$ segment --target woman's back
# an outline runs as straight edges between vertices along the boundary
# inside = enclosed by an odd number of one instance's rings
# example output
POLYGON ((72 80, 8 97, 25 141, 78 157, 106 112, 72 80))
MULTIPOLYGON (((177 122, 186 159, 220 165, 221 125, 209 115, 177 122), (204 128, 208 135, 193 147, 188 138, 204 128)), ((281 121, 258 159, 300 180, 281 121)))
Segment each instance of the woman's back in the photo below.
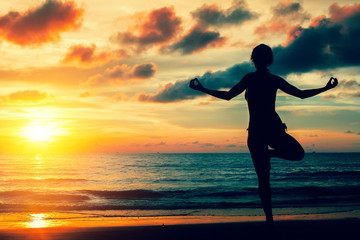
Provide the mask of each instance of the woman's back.
POLYGON ((248 103, 249 114, 250 116, 249 126, 249 130, 253 130, 257 129, 262 131, 268 129, 282 127, 282 123, 280 119, 275 110, 275 105, 277 89, 279 88, 279 77, 275 75, 271 74, 268 71, 264 70, 247 74, 246 78, 248 85, 246 90, 245 97, 248 103))

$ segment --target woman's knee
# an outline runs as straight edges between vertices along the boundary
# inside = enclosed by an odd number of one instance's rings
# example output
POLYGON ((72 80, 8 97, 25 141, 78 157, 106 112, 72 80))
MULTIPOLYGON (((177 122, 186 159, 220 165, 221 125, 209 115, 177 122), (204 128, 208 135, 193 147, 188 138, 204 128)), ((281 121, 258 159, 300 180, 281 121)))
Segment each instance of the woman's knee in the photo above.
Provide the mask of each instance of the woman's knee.
POLYGON ((295 161, 299 161, 303 159, 305 155, 304 149, 298 141, 290 135, 286 134, 282 140, 283 140, 282 144, 280 148, 281 150, 282 148, 285 153, 286 156, 287 154, 287 159, 290 160, 295 161))
POLYGON ((304 149, 300 146, 297 150, 293 152, 293 159, 291 160, 298 161, 299 161, 303 159, 305 155, 304 149))

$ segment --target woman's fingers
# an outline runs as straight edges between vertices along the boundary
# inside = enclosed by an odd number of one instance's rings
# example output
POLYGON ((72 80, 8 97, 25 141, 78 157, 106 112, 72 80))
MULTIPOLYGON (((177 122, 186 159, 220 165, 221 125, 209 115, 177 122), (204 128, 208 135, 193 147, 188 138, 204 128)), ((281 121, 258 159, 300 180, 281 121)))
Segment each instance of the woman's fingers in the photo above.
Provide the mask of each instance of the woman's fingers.
POLYGON ((337 78, 331 77, 329 81, 331 87, 333 88, 337 86, 338 85, 338 81, 337 78))
POLYGON ((190 82, 190 87, 195 89, 199 87, 200 83, 198 79, 196 77, 194 80, 193 78, 190 82))

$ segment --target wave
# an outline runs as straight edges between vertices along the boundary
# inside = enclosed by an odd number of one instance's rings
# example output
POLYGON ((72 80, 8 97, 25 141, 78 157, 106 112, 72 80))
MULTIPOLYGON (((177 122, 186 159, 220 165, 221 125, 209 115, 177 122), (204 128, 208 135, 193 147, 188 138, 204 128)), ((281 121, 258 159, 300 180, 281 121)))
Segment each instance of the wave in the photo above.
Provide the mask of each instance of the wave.
POLYGON ((359 192, 360 187, 359 185, 356 185, 352 186, 325 186, 327 187, 321 186, 307 186, 288 188, 273 188, 271 192, 282 195, 303 195, 316 197, 323 196, 332 196, 336 197, 343 196, 360 196, 360 190, 359 192))
POLYGON ((321 171, 312 172, 304 170, 299 170, 301 171, 289 172, 284 174, 284 176, 292 178, 295 177, 335 177, 360 177, 360 171, 355 171, 357 170, 351 171, 341 170, 321 171))
POLYGON ((108 199, 122 199, 135 200, 139 199, 160 198, 177 198, 181 199, 198 198, 226 198, 239 197, 249 195, 257 195, 257 188, 245 188, 239 191, 218 191, 217 188, 212 189, 207 188, 203 189, 202 188, 198 189, 185 190, 163 191, 156 191, 140 189, 139 190, 117 191, 109 191, 87 190, 83 190, 80 192, 89 194, 94 196, 101 197, 108 199))
POLYGON ((60 202, 58 203, 65 202, 72 202, 70 203, 78 202, 82 202, 90 200, 89 196, 84 195, 67 193, 47 192, 38 192, 26 190, 22 190, 16 191, 17 190, 13 191, 6 191, 0 192, 0 199, 5 202, 31 202, 44 203, 53 202, 51 203, 60 202))
MULTIPOLYGON (((168 199, 168 198, 175 199, 190 199, 194 198, 199 199, 229 199, 227 198, 240 199, 243 197, 251 197, 258 198, 258 192, 257 188, 245 188, 238 190, 234 190, 222 191, 217 188, 199 188, 197 189, 166 191, 157 191, 141 189, 136 190, 118 191, 81 190, 80 192, 97 197, 108 199, 140 200, 153 199, 161 199, 159 198, 168 199)), ((272 192, 278 196, 284 198, 294 196, 320 197, 328 196, 336 198, 343 196, 356 196, 360 197, 360 193, 358 184, 353 186, 313 186, 291 187, 278 187, 272 188, 272 192)))
POLYGON ((314 181, 318 181, 337 180, 341 182, 359 182, 360 180, 360 171, 319 171, 315 172, 303 171, 298 171, 294 172, 276 175, 275 178, 278 181, 282 181, 286 183, 289 183, 305 179, 309 182, 314 181))
MULTIPOLYGON (((33 211, 71 211, 94 210, 177 210, 187 209, 190 210, 201 209, 230 209, 253 208, 261 208, 261 205, 256 188, 247 188, 237 191, 224 191, 214 188, 196 189, 169 191, 158 191, 141 189, 137 190, 117 191, 83 190, 63 192, 49 191, 39 192, 27 190, 11 191, 4 191, 0 192, 0 211, 25 211, 30 209, 33 211)), ((273 207, 340 206, 356 206, 360 205, 360 197, 359 186, 319 187, 321 186, 303 186, 305 187, 283 188, 273 188, 273 207)))
POLYGON ((99 210, 103 211, 108 210, 180 210, 211 209, 223 209, 246 208, 256 208, 260 207, 260 203, 230 203, 225 202, 221 203, 195 203, 179 204, 157 205, 151 205, 147 204, 139 205, 105 205, 101 204, 97 205, 90 204, 72 205, 68 205, 34 204, 5 204, 7 203, 0 204, 0 211, 22 211, 31 209, 33 211, 83 211, 88 210, 90 211, 99 210))
MULTIPOLYGON (((99 200, 136 200, 152 201, 157 199, 165 201, 177 201, 185 199, 191 201, 195 199, 199 201, 221 201, 222 199, 228 201, 232 200, 251 199, 251 198, 258 199, 258 189, 254 187, 246 188, 222 190, 221 188, 213 187, 209 187, 205 188, 201 188, 178 190, 157 190, 142 189, 113 191, 105 190, 80 190, 66 191, 36 190, 25 190, 3 191, 0 192, 0 199, 23 198, 39 199, 44 198, 44 199, 75 200, 83 201, 96 199, 99 200)), ((311 186, 289 187, 273 187, 272 192, 275 197, 284 199, 296 197, 314 197, 331 197, 335 198, 344 197, 353 197, 360 198, 359 185, 353 185, 351 186, 311 186)))
MULTIPOLYGON (((194 211, 199 210, 205 210, 218 209, 222 210, 231 209, 244 209, 261 208, 260 200, 256 201, 248 202, 245 203, 241 202, 227 202, 207 203, 189 202, 162 204, 155 204, 157 203, 149 204, 128 205, 100 204, 39 204, 29 203, 18 204, 0 203, 0 209, 2 212, 25 211, 98 211, 121 210, 127 211, 150 210, 163 210, 167 211, 176 210, 190 210, 194 211)), ((359 202, 339 202, 335 200, 325 201, 317 199, 304 199, 306 200, 294 199, 296 200, 277 201, 273 201, 273 207, 278 208, 282 207, 287 208, 316 207, 354 207, 358 208, 360 206, 359 202)))
POLYGON ((86 193, 95 196, 102 197, 108 199, 134 199, 132 200, 140 199, 159 198, 177 196, 184 194, 188 191, 183 191, 179 190, 175 191, 157 191, 138 189, 140 190, 115 191, 111 191, 89 190, 81 190, 80 192, 86 193))
POLYGON ((12 183, 33 183, 58 183, 75 182, 84 182, 88 181, 87 179, 83 179, 65 178, 27 178, 25 179, 11 179, 7 180, 7 182, 12 183))

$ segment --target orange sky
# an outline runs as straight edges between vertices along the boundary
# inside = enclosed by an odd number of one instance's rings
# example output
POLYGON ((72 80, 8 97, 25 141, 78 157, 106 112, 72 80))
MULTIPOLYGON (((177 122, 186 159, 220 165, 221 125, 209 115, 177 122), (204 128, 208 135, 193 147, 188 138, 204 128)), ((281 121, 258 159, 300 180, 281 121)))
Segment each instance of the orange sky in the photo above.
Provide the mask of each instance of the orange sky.
MULTIPOLYGON (((121 2, 113 0, 62 1, 58 0, 38 1, 20 0, 0 2, 0 22, 1 54, 0 70, 1 138, 0 153, 30 153, 39 152, 56 153, 89 152, 247 152, 246 141, 248 116, 246 103, 242 95, 229 102, 214 99, 210 97, 193 95, 190 89, 184 88, 185 82, 196 76, 202 76, 207 72, 217 74, 235 65, 249 62, 249 56, 253 47, 262 42, 289 51, 308 29, 319 30, 324 21, 345 25, 360 14, 360 5, 355 1, 281 1, 271 2, 263 0, 247 1, 202 1, 191 2, 158 0, 121 2)), ((306 151, 359 151, 360 142, 359 107, 359 64, 350 59, 344 59, 344 63, 323 67, 314 65, 305 69, 283 72, 282 76, 299 88, 323 87, 331 75, 338 77, 340 83, 338 88, 313 98, 302 100, 279 93, 277 100, 278 112, 293 134, 303 145, 306 151)), ((324 51, 331 52, 331 45, 342 44, 340 40, 328 44, 324 51)), ((359 23, 355 23, 350 29, 359 27, 359 23)))

